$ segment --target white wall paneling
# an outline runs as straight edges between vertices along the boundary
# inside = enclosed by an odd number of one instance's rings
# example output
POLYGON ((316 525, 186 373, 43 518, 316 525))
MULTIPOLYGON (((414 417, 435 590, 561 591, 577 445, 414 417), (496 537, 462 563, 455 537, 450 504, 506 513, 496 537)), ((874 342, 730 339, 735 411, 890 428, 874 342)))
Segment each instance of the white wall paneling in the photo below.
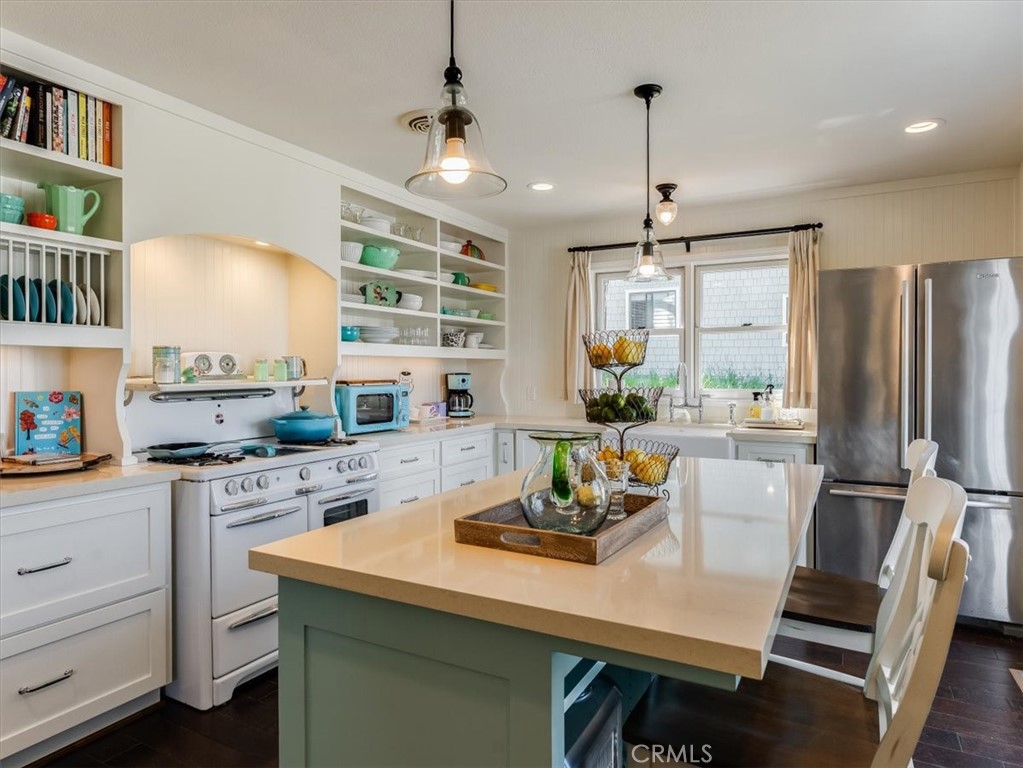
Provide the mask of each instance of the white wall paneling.
POLYGON ((13 403, 13 392, 56 389, 69 389, 69 350, 63 348, 8 346, 0 346, 0 422, 3 426, 4 435, 3 442, 5 452, 12 448, 14 440, 13 430, 17 424, 15 417, 17 411, 13 403))

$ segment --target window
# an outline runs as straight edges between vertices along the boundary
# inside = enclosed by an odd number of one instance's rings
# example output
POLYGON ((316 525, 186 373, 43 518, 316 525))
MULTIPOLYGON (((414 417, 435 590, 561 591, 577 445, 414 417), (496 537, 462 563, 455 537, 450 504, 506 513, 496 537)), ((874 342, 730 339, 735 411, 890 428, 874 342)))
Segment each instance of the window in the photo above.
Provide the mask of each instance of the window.
MULTIPOLYGON (((691 372, 688 383, 690 398, 701 392, 722 396, 744 397, 773 383, 777 392, 783 390, 787 361, 786 333, 788 290, 788 268, 785 259, 705 264, 689 264, 667 269, 672 278, 670 282, 644 286, 625 282, 625 272, 597 273, 594 281, 597 329, 648 329, 651 333, 644 365, 629 372, 624 379, 625 386, 682 386, 678 379, 679 364, 685 362, 691 372)), ((610 386, 611 378, 605 375, 596 386, 610 386)))
POLYGON ((701 391, 709 392, 762 391, 770 383, 780 392, 783 388, 787 364, 786 334, 788 281, 788 270, 786 262, 763 263, 696 267, 698 317, 695 327, 698 364, 697 368, 701 391))

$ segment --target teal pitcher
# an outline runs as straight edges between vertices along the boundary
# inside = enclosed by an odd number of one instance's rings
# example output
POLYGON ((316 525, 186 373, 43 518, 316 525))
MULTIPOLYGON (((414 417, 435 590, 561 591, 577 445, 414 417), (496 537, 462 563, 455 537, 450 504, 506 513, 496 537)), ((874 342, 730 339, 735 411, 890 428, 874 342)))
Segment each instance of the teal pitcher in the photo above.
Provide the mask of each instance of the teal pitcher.
POLYGON ((46 212, 57 217, 57 230, 75 234, 82 234, 84 226, 97 211, 101 201, 99 193, 94 190, 85 190, 70 186, 40 182, 37 187, 44 190, 46 202, 46 212), (90 195, 95 198, 91 207, 86 212, 85 207, 90 195))

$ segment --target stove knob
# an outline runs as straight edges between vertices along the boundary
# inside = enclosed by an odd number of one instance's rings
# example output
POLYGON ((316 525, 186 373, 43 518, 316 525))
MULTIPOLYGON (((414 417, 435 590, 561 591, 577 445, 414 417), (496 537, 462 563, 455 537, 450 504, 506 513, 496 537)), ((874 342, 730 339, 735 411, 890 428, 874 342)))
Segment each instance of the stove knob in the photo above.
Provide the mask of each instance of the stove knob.
POLYGON ((265 489, 269 488, 270 482, 268 475, 261 475, 256 479, 257 486, 261 489, 265 489))
POLYGON ((348 468, 353 471, 358 468, 358 464, 357 459, 353 458, 348 460, 348 468))
POLYGON ((241 482, 241 490, 247 493, 252 491, 254 487, 254 480, 250 477, 245 477, 241 482))
POLYGON ((299 472, 299 475, 302 480, 309 480, 311 476, 311 472, 310 468, 306 467, 302 467, 299 472))
POLYGON ((369 461, 368 457, 364 456, 359 458, 358 462, 358 466, 362 469, 366 469, 369 465, 369 461))
POLYGON ((232 479, 227 482, 225 486, 225 492, 229 495, 237 495, 239 488, 238 481, 232 479))
POLYGON ((342 459, 337 462, 336 468, 339 473, 344 473, 347 468, 346 462, 342 459))

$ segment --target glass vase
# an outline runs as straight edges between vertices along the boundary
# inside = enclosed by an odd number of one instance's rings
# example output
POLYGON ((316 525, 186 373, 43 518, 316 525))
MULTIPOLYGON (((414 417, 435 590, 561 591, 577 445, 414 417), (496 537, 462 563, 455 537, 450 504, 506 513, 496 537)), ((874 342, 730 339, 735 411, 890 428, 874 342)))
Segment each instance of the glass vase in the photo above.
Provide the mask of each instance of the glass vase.
POLYGON ((607 516, 610 503, 610 485, 593 449, 599 435, 587 433, 536 433, 529 436, 540 445, 540 455, 525 477, 520 494, 520 500, 526 520, 533 528, 578 534, 590 534, 602 524, 607 516))

